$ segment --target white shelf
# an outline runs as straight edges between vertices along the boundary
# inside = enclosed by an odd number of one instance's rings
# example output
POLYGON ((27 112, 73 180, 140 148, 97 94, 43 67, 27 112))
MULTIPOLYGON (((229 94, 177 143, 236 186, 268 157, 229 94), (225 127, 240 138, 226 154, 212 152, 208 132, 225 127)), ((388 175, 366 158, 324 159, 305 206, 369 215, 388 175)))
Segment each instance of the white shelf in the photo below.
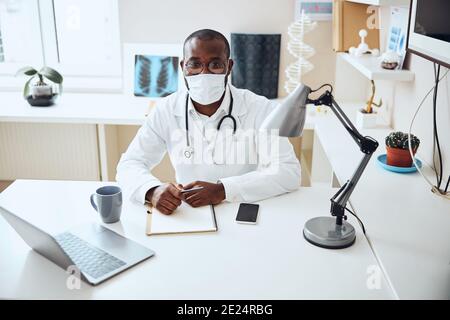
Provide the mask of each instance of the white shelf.
POLYGON ((409 6, 410 0, 346 0, 348 1, 358 3, 373 5, 380 6, 409 6))
POLYGON ((44 123, 61 123, 94 124, 131 125, 141 125, 145 122, 146 116, 150 109, 148 99, 135 97, 122 94, 100 94, 78 93, 65 93, 59 97, 55 105, 50 107, 31 107, 26 100, 23 99, 21 92, 0 92, 0 122, 21 122, 44 123))
POLYGON ((366 77, 370 80, 383 80, 394 81, 409 82, 414 80, 415 76, 414 72, 407 70, 388 70, 381 68, 379 58, 370 56, 365 56, 358 58, 346 53, 339 53, 340 58, 341 57, 366 77))

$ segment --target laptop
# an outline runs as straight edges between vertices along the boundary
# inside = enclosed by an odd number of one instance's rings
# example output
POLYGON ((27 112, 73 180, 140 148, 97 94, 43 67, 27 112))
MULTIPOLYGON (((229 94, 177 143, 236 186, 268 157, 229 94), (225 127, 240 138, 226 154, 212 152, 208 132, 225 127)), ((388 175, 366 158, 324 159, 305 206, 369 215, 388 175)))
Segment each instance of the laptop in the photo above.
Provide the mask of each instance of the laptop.
POLYGON ((56 264, 65 270, 74 266, 80 271, 81 279, 92 285, 96 285, 141 262, 149 258, 155 254, 153 251, 137 243, 126 238, 107 228, 95 223, 83 225, 78 227, 54 236, 49 234, 0 206, 0 212, 6 220, 32 249, 56 264))

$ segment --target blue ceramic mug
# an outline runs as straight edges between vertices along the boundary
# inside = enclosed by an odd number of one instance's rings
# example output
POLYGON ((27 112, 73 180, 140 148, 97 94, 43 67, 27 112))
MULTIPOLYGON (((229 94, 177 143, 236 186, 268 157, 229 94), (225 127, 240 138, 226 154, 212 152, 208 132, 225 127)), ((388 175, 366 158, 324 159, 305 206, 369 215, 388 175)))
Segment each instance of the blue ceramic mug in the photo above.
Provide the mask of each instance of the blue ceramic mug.
POLYGON ((120 220, 121 211, 122 207, 122 192, 120 188, 116 186, 105 186, 97 189, 95 193, 90 196, 90 201, 93 207, 100 215, 104 223, 112 223, 116 222, 120 220))

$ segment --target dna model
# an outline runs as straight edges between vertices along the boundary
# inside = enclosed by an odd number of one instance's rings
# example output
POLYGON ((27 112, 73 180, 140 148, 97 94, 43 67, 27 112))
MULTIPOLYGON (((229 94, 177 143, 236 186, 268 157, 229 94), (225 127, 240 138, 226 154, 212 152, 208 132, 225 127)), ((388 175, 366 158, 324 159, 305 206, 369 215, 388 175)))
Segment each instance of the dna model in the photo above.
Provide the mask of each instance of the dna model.
POLYGON ((292 23, 288 28, 288 35, 290 39, 287 46, 289 53, 296 58, 296 61, 292 63, 286 68, 285 73, 287 77, 284 87, 288 94, 294 90, 301 81, 303 75, 313 70, 314 66, 311 62, 307 60, 315 54, 315 49, 303 42, 304 36, 307 33, 315 29, 317 25, 317 22, 311 20, 309 16, 302 10, 300 17, 300 19, 292 23))

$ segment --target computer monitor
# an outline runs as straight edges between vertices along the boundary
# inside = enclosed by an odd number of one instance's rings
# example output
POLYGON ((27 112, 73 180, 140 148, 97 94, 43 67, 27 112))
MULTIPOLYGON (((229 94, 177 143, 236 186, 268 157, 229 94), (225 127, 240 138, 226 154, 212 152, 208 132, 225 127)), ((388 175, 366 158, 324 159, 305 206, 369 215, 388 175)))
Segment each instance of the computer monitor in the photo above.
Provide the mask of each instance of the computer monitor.
POLYGON ((450 67, 450 0, 412 0, 411 4, 410 13, 408 43, 407 50, 424 58, 430 60, 446 67, 450 67))

